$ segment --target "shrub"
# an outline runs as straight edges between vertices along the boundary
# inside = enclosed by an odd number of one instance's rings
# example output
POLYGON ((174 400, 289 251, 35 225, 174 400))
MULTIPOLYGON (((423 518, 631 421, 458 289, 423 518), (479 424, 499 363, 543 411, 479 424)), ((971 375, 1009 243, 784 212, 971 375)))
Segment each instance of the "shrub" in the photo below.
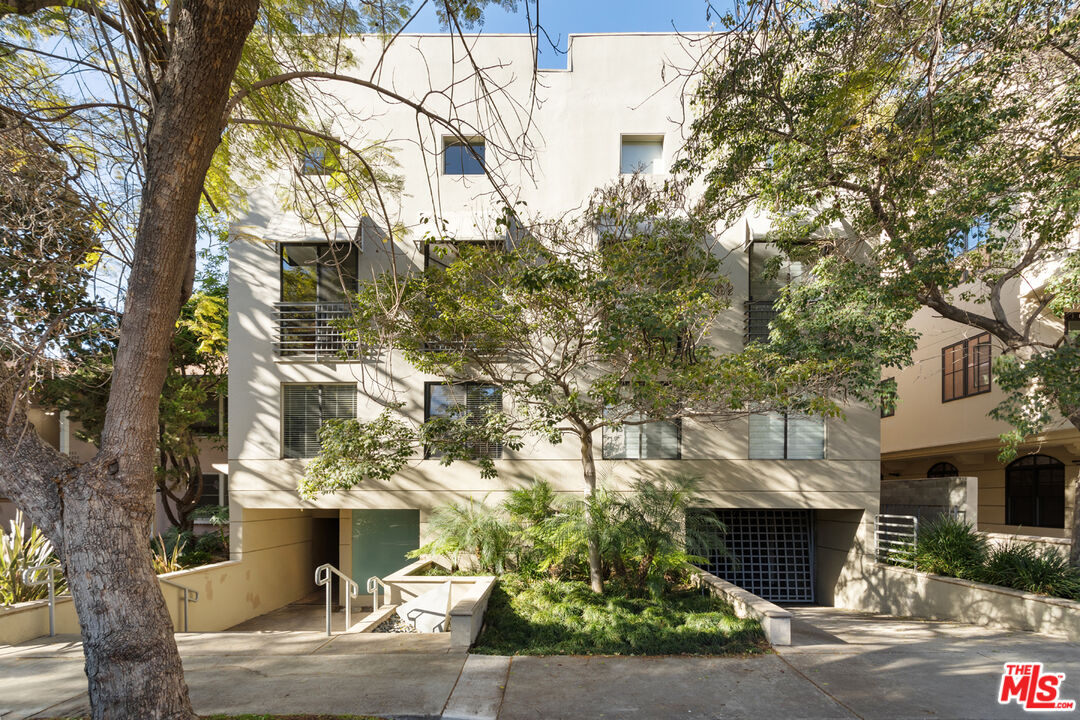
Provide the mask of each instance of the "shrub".
POLYGON ((976 579, 992 584, 1029 592, 1066 598, 1080 600, 1080 569, 1070 565, 1067 559, 1050 548, 1039 548, 1031 543, 1012 543, 993 548, 976 579))
MULTIPOLYGON (((39 565, 58 564, 51 543, 36 526, 31 526, 27 531, 21 511, 17 511, 15 518, 10 521, 9 533, 0 528, 0 605, 10 605, 16 603, 42 599, 48 596, 48 589, 46 585, 36 586, 24 584, 22 580, 22 574, 25 569, 39 565)), ((64 590, 63 578, 57 575, 55 591, 58 594, 64 590)))
POLYGON ((435 540, 408 554, 408 557, 418 557, 425 554, 442 555, 449 560, 454 571, 458 569, 463 554, 467 555, 482 573, 501 574, 510 566, 517 549, 516 534, 510 525, 482 501, 471 499, 464 505, 447 505, 436 509, 431 518, 431 528, 436 536, 435 540))
POLYGON ((152 563, 156 574, 161 574, 178 571, 184 567, 181 557, 185 545, 184 541, 178 541, 179 533, 173 533, 173 541, 170 547, 169 541, 160 534, 151 541, 151 549, 152 563))
POLYGON ((987 542, 985 537, 977 532, 971 524, 950 516, 942 516, 920 529, 915 550, 914 557, 917 569, 929 573, 975 580, 987 555, 987 542))

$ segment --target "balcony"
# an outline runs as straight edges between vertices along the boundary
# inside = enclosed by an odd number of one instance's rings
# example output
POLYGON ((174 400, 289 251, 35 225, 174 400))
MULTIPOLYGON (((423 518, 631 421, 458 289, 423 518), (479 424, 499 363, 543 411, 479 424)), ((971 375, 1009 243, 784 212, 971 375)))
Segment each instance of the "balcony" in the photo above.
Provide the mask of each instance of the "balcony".
POLYGON ((774 306, 774 301, 770 300, 763 301, 746 301, 745 306, 744 339, 746 344, 753 342, 769 343, 770 323, 779 314, 774 306))
POLYGON ((347 361, 359 359, 358 346, 348 342, 342 329, 342 321, 351 314, 346 303, 301 302, 274 303, 274 316, 275 332, 274 343, 275 353, 278 357, 312 362, 329 361, 347 361))

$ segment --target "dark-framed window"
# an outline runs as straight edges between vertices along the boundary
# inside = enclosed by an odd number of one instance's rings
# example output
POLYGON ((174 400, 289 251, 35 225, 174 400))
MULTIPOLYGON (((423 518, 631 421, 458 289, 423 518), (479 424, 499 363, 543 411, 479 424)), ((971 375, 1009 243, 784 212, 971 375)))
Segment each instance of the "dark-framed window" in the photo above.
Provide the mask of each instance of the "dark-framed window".
POLYGON ((1052 456, 1036 454, 1019 458, 1008 465, 1006 469, 1006 525, 1064 528, 1065 510, 1065 465, 1052 456))
POLYGON ((447 268, 460 257, 462 248, 481 249, 496 252, 505 251, 507 247, 506 239, 447 239, 439 241, 423 242, 424 262, 424 270, 434 267, 447 268))
POLYGON ((482 175, 485 171, 485 142, 481 139, 466 142, 448 137, 444 140, 443 155, 443 175, 482 175))
MULTIPOLYGON (((1080 312, 1066 312, 1064 318, 1064 331, 1066 335, 1073 336, 1076 334, 1080 334, 1080 312)), ((1073 337, 1073 342, 1080 342, 1080 338, 1076 337, 1073 337)))
POLYGON ((227 398, 223 395, 209 394, 202 407, 205 417, 201 420, 191 425, 191 431, 197 435, 226 435, 227 415, 227 398))
MULTIPOLYGON (((490 411, 501 411, 503 406, 502 397, 502 388, 496 385, 477 383, 461 383, 451 384, 428 381, 425 385, 425 421, 435 417, 455 418, 464 415, 468 424, 480 425, 484 423, 490 411)), ((503 444, 497 442, 475 442, 469 447, 474 457, 502 458, 503 444)), ((439 457, 439 453, 432 448, 425 447, 425 458, 439 457)))
POLYGON ((331 419, 355 419, 357 415, 357 389, 355 384, 287 384, 282 386, 282 455, 286 458, 308 458, 316 456, 321 449, 318 433, 324 422, 331 419))
POLYGON ((640 423, 643 417, 640 413, 634 413, 625 418, 628 422, 617 428, 605 426, 602 431, 602 459, 608 460, 623 459, 681 459, 681 422, 677 420, 673 421, 657 421, 640 423))
POLYGON ((825 459, 825 426, 823 418, 789 413, 754 413, 749 416, 749 459, 825 459))
POLYGON ((990 334, 985 333, 947 346, 942 349, 942 402, 947 402, 971 396, 989 392, 992 384, 992 348, 990 334))
POLYGON ((887 378, 879 383, 878 387, 880 418, 894 417, 898 398, 897 395, 897 380, 894 378, 887 378))
POLYGON ((930 467, 926 474, 926 478, 934 478, 957 477, 960 475, 957 467, 951 463, 942 461, 937 463, 930 467))
POLYGON ((228 475, 216 473, 203 473, 202 477, 203 485, 202 494, 197 503, 197 507, 228 506, 228 475))
POLYGON ((279 248, 280 268, 280 301, 287 303, 343 303, 346 295, 354 294, 358 287, 360 246, 356 243, 281 243, 279 248))

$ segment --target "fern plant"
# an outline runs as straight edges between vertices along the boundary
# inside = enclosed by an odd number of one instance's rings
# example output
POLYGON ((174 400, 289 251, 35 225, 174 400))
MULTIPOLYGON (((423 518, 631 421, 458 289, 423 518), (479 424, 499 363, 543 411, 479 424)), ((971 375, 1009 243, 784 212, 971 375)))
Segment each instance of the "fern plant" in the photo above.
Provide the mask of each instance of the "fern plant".
MULTIPOLYGON (((8 533, 0 527, 0 604, 7 605, 46 598, 48 594, 47 586, 26 585, 22 579, 23 571, 32 567, 57 563, 52 544, 36 526, 26 527, 21 511, 17 511, 15 518, 11 520, 8 533)), ((65 585, 62 577, 57 573, 55 591, 58 594, 64 591, 65 585)))
POLYGON ((463 554, 483 573, 502 574, 512 561, 517 549, 516 534, 508 523, 493 509, 487 506, 484 499, 479 502, 471 498, 467 504, 441 506, 431 515, 430 526, 437 539, 408 554, 409 558, 424 555, 441 555, 450 561, 452 571, 458 571, 463 554))

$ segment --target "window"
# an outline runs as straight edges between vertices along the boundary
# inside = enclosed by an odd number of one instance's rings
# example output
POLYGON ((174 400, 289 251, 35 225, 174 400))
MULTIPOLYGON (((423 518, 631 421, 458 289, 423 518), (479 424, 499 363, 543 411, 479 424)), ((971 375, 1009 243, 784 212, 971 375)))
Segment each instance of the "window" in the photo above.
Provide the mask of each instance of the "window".
POLYGON ((1006 525, 1064 528, 1065 500, 1064 463, 1050 456, 1037 454, 1026 456, 1015 461, 1006 467, 1006 525))
POLYGON ((942 370, 943 374, 942 401, 946 402, 991 391, 991 345, 989 333, 984 334, 945 347, 942 351, 942 370))
POLYGON ((748 248, 749 298, 746 304, 745 327, 745 343, 756 342, 767 343, 769 339, 770 324, 777 314, 773 306, 782 288, 791 283, 797 281, 803 274, 803 262, 787 259, 776 245, 761 241, 752 241, 748 248))
POLYGON ((484 175, 485 163, 485 144, 483 140, 471 140, 467 143, 447 137, 444 141, 443 158, 443 175, 484 175))
POLYGON ((227 402, 224 396, 209 395, 202 408, 205 413, 204 419, 191 425, 191 431, 197 435, 224 435, 227 419, 227 402))
MULTIPOLYGON (((465 416, 468 425, 478 425, 483 424, 489 411, 502 411, 502 389, 494 385, 474 383, 465 383, 450 385, 442 383, 425 383, 425 420, 436 417, 459 418, 465 416)), ((502 442, 476 442, 470 448, 476 457, 502 458, 502 442)), ((425 448, 425 457, 438 457, 439 453, 429 448, 425 448)))
MULTIPOLYGON (((681 423, 674 421, 656 421, 639 424, 623 424, 620 428, 604 427, 602 433, 602 459, 680 459, 680 447, 681 423)), ((639 413, 635 413, 626 418, 630 423, 639 422, 643 418, 639 413)))
POLYGON ((196 507, 228 506, 227 475, 223 475, 218 473, 205 473, 202 475, 203 487, 202 493, 196 507))
POLYGON ((926 476, 928 478, 958 477, 959 473, 957 467, 951 463, 947 462, 940 462, 935 464, 927 471, 926 476))
POLYGON ((663 147, 663 136, 623 135, 621 143, 620 174, 631 174, 635 173, 648 174, 658 174, 664 171, 662 163, 663 147))
POLYGON ((757 413, 749 416, 749 459, 823 459, 825 455, 825 427, 823 418, 792 414, 776 413, 757 413))
POLYGON ((354 243, 289 243, 280 245, 281 272, 280 301, 289 303, 344 302, 346 294, 353 294, 357 291, 358 281, 359 246, 354 243))
MULTIPOLYGON (((1073 336, 1073 334, 1080 333, 1080 312, 1071 312, 1065 313, 1064 322, 1064 331, 1066 335, 1073 336)), ((1080 342, 1080 338, 1073 337, 1073 342, 1080 342)))
POLYGON ((895 415, 897 400, 897 382, 895 378, 887 378, 879 383, 878 388, 880 415, 881 418, 891 417, 895 415))
POLYGON ((446 239, 439 242, 424 242, 424 269, 426 270, 432 267, 446 268, 459 258, 465 248, 498 251, 505 250, 507 243, 505 239, 446 239))
POLYGON ((309 146, 299 150, 300 164, 300 174, 305 175, 328 175, 340 167, 340 163, 336 146, 332 148, 320 146, 309 146))
POLYGON ((988 219, 984 216, 975 219, 970 227, 962 231, 957 232, 955 236, 956 245, 955 250, 955 255, 959 255, 975 249, 985 244, 988 238, 990 224, 988 219))
POLYGON ((284 385, 283 390, 283 456, 287 458, 307 458, 316 456, 319 452, 318 432, 324 422, 331 419, 355 419, 357 411, 357 391, 355 385, 284 385))

